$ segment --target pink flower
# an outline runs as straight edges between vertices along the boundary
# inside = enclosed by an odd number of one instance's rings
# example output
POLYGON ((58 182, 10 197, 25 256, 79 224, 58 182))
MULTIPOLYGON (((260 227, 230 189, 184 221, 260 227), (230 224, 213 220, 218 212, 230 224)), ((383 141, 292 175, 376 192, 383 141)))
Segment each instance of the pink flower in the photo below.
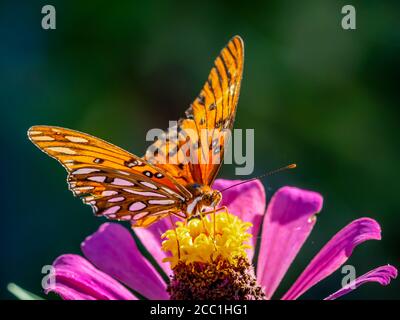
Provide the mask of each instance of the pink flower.
MULTIPOLYGON (((56 284, 47 290, 56 292, 64 299, 136 299, 141 296, 151 299, 168 299, 166 276, 172 274, 169 264, 161 262, 167 255, 161 248, 161 236, 170 226, 169 221, 165 219, 146 229, 135 229, 137 239, 159 265, 159 271, 145 258, 128 229, 116 223, 104 223, 98 231, 84 241, 81 247, 86 259, 78 255, 68 254, 60 256, 54 263, 56 284)), ((267 299, 272 298, 276 290, 316 223, 316 214, 321 210, 323 200, 321 194, 292 187, 283 187, 274 194, 265 213, 265 190, 258 180, 231 189, 225 192, 222 205, 226 205, 231 213, 238 215, 242 220, 251 222, 253 226, 250 230, 253 236, 251 241, 254 248, 259 234, 261 238, 256 268, 257 281, 263 288, 267 299)), ((312 260, 288 291, 280 298, 286 300, 297 299, 313 286, 333 273, 347 261, 355 247, 367 240, 381 240, 381 228, 375 220, 368 218, 361 218, 352 222, 333 236, 312 260)), ((325 299, 336 299, 348 293, 363 284, 369 282, 376 282, 387 286, 397 275, 397 269, 390 265, 376 268, 357 278, 348 286, 342 288, 325 299)), ((214 188, 221 190, 239 181, 221 180, 215 181, 214 188)), ((254 249, 248 250, 250 260, 254 255, 254 249)))

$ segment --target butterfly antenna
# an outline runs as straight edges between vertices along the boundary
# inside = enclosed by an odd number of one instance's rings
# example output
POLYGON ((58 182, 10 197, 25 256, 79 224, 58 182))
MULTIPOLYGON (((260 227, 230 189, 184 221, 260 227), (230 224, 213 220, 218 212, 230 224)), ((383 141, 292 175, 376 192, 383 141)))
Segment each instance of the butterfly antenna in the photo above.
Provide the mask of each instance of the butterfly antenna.
POLYGON ((250 182, 255 180, 260 179, 265 177, 270 176, 279 172, 284 171, 289 169, 293 169, 297 167, 297 165, 293 163, 288 165, 274 170, 261 175, 257 177, 252 178, 241 182, 228 187, 220 191, 221 192, 223 192, 234 187, 250 182))

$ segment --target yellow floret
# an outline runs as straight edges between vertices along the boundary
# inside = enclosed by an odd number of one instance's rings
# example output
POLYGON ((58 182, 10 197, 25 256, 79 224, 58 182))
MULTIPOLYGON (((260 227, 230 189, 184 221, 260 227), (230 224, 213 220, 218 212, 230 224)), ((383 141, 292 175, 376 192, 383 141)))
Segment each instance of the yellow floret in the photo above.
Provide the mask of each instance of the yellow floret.
POLYGON ((234 266, 240 258, 247 258, 246 248, 247 249, 252 247, 246 242, 253 236, 246 231, 253 225, 248 222, 244 222, 236 216, 228 213, 223 212, 215 215, 216 219, 214 232, 214 215, 212 214, 201 219, 195 218, 188 221, 180 221, 176 223, 176 231, 173 229, 167 230, 161 237, 167 239, 162 242, 162 250, 170 253, 170 257, 164 259, 164 262, 170 262, 173 269, 179 261, 188 264, 194 262, 199 262, 208 263, 218 260, 227 261, 234 266), (176 234, 179 237, 177 242, 176 234))

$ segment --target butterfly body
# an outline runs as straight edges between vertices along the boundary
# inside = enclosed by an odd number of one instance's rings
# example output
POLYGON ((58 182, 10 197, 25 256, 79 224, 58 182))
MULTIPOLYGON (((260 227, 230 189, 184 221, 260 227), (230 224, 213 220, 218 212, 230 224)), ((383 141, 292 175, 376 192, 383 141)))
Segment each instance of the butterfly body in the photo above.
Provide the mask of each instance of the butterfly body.
POLYGON ((33 126, 28 131, 28 137, 38 148, 61 163, 68 173, 68 188, 85 203, 91 206, 95 214, 114 220, 129 221, 133 227, 146 227, 160 219, 170 215, 175 215, 185 219, 198 215, 207 207, 216 207, 222 199, 221 193, 210 188, 222 164, 225 145, 230 136, 221 128, 230 130, 233 126, 242 75, 244 54, 243 42, 239 36, 232 38, 217 58, 207 80, 198 96, 174 128, 169 128, 164 138, 156 140, 147 150, 143 157, 139 157, 101 139, 79 131, 53 126, 33 126), (195 145, 193 158, 185 159, 187 152, 183 141, 195 145), (218 155, 219 162, 209 161, 211 155, 218 155), (175 157, 185 161, 177 162, 169 161, 175 157), (175 133, 180 134, 176 139, 172 139, 175 133), (201 161, 190 161, 194 158, 201 161))

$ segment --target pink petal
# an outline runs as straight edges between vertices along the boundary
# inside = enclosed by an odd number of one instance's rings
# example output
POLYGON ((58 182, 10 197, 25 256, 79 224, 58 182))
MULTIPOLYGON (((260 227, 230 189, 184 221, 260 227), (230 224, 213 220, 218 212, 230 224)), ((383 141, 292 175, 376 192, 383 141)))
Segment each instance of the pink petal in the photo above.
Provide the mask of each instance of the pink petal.
POLYGON ((292 300, 296 299, 311 287, 331 274, 338 269, 341 265, 345 263, 352 253, 353 249, 358 245, 367 240, 381 240, 381 232, 379 224, 375 220, 368 218, 362 218, 352 222, 336 234, 320 251, 313 259, 282 299, 287 300, 292 300))
POLYGON ((346 286, 337 291, 324 299, 327 300, 333 300, 347 294, 362 285, 369 282, 376 282, 380 284, 385 286, 390 284, 391 279, 397 278, 397 269, 390 265, 385 266, 381 266, 368 272, 365 274, 357 278, 346 286))
POLYGON ((106 274, 96 268, 84 258, 78 255, 66 254, 57 258, 53 265, 55 269, 53 275, 55 275, 55 282, 52 286, 48 281, 49 286, 46 290, 46 293, 53 291, 61 296, 65 300, 136 300, 137 298, 118 282, 106 274))
POLYGON ((283 187, 276 192, 272 198, 268 206, 267 212, 264 218, 261 242, 257 268, 257 277, 259 282, 264 288, 267 300, 271 298, 286 272, 310 233, 316 221, 315 214, 319 212, 322 207, 323 199, 321 195, 317 193, 292 187, 283 187))
POLYGON ((166 284, 158 273, 154 268, 141 253, 137 247, 135 242, 129 231, 121 225, 114 223, 104 223, 96 233, 86 239, 81 246, 83 252, 88 259, 99 269, 122 282, 148 299, 168 299, 169 297, 166 291, 166 284))
MULTIPOLYGON (((161 236, 167 230, 172 228, 171 222, 168 218, 164 218, 146 228, 134 228, 133 230, 140 240, 145 248, 146 248, 159 265, 164 271, 168 275, 170 275, 172 271, 171 271, 169 263, 161 262, 167 255, 161 248, 162 241, 161 236)), ((177 220, 174 217, 173 220, 177 220)))
MULTIPOLYGON (((259 180, 255 180, 228 190, 222 193, 223 198, 220 206, 227 206, 230 212, 240 217, 243 221, 250 222, 254 225, 248 230, 253 236, 249 243, 254 247, 248 250, 249 259, 251 260, 254 254, 254 249, 256 244, 262 218, 265 212, 266 198, 264 187, 259 180)), ((222 190, 233 185, 241 182, 241 180, 233 180, 217 179, 214 183, 212 187, 218 190, 222 190)))

